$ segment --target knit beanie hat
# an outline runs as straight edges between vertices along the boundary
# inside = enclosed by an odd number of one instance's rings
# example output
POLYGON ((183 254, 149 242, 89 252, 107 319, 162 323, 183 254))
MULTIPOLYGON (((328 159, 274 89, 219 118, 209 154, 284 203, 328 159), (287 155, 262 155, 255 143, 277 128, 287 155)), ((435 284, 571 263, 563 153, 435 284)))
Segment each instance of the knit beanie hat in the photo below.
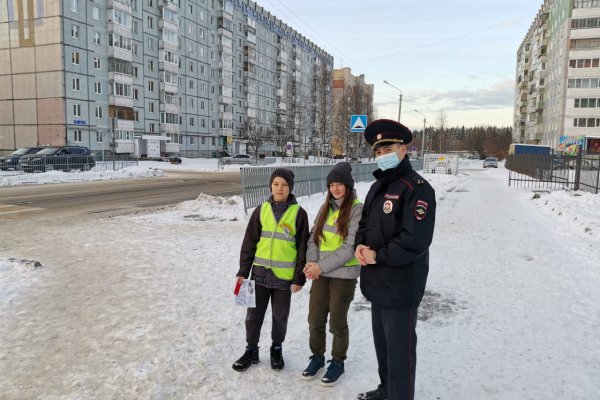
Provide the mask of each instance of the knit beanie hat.
POLYGON ((352 189, 354 188, 354 180, 351 174, 352 169, 350 164, 347 162, 340 162, 334 166, 327 176, 327 186, 333 182, 342 183, 352 189))
POLYGON ((277 177, 280 177, 284 179, 287 183, 288 184, 290 193, 292 193, 294 185, 294 174, 291 170, 283 168, 277 168, 272 172, 269 183, 269 187, 271 187, 274 179, 277 177))

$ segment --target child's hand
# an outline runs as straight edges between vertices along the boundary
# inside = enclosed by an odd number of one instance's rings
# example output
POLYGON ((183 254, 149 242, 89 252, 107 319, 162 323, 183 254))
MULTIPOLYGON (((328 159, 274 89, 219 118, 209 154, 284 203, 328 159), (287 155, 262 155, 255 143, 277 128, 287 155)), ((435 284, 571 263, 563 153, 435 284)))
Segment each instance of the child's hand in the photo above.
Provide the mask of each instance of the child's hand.
POLYGON ((301 289, 302 291, 303 286, 298 285, 294 284, 293 285, 292 283, 291 288, 292 293, 296 293, 300 291, 301 289))

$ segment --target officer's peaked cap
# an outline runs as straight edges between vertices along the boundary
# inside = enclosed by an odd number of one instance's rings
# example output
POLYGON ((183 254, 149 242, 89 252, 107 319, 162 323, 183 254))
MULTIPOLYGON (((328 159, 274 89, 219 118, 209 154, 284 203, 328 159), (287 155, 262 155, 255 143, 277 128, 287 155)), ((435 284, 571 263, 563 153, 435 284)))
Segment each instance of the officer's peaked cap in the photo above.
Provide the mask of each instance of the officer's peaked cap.
POLYGON ((373 148, 380 145, 397 143, 405 145, 411 142, 413 137, 412 132, 405 126, 398 122, 387 119, 379 119, 369 123, 364 132, 365 139, 373 148))

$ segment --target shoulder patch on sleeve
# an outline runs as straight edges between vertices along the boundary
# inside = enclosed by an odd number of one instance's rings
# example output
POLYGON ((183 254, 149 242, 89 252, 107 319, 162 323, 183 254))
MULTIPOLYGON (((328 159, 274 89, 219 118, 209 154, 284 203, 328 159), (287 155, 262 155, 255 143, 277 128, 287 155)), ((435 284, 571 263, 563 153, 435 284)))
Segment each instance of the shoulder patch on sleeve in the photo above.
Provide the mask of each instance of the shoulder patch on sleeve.
POLYGON ((416 204, 415 205, 414 213, 416 220, 420 221, 426 218, 429 204, 426 202, 422 200, 417 200, 416 204))

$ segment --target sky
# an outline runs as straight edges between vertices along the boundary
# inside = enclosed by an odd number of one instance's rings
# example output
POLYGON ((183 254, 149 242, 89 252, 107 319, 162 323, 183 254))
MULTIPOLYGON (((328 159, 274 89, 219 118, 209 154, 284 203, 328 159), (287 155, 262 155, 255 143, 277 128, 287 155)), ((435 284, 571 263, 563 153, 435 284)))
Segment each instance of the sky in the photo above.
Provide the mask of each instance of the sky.
MULTIPOLYGON (((373 389, 379 383, 371 330, 370 305, 357 290, 349 312, 350 345, 343 378, 334 388, 321 387, 318 379, 308 382, 299 378, 310 357, 307 320, 310 283, 293 296, 286 340, 283 345, 285 369, 272 372, 269 363, 271 317, 268 311, 261 334, 261 362, 240 375, 230 367, 244 350, 244 309, 234 305, 234 282, 239 263, 239 251, 248 220, 241 197, 214 197, 201 194, 197 199, 154 209, 96 213, 59 218, 54 214, 36 211, 1 216, 0 252, 0 392, 5 399, 99 399, 318 400, 354 399, 357 393, 373 389)), ((461 161, 458 175, 423 174, 437 192, 436 227, 431 249, 427 293, 419 311, 416 392, 417 399, 470 400, 558 399, 597 400, 600 389, 600 313, 600 271, 597 261, 600 257, 600 195, 546 190, 535 200, 530 189, 507 186, 508 169, 482 169, 482 161, 461 161)), ((321 194, 298 198, 312 223, 325 197, 321 194)), ((371 183, 356 183, 357 195, 363 200, 371 183)), ((203 169, 208 165, 198 162, 193 168, 203 169)), ((328 332, 328 360, 332 337, 328 332)), ((62 176, 92 174, 86 171, 62 176)))
POLYGON ((375 85, 374 107, 378 118, 397 119, 400 91, 382 82, 386 80, 401 90, 403 95, 401 122, 413 129, 422 129, 423 117, 415 109, 424 114, 428 126, 439 126, 440 112, 445 110, 448 126, 499 125, 512 127, 516 53, 541 5, 543 0, 512 0, 490 1, 457 0, 449 1, 436 0, 420 1, 396 0, 345 1, 309 0, 257 0, 259 4, 335 57, 335 68, 350 67, 354 75, 364 74, 366 82, 375 85))

